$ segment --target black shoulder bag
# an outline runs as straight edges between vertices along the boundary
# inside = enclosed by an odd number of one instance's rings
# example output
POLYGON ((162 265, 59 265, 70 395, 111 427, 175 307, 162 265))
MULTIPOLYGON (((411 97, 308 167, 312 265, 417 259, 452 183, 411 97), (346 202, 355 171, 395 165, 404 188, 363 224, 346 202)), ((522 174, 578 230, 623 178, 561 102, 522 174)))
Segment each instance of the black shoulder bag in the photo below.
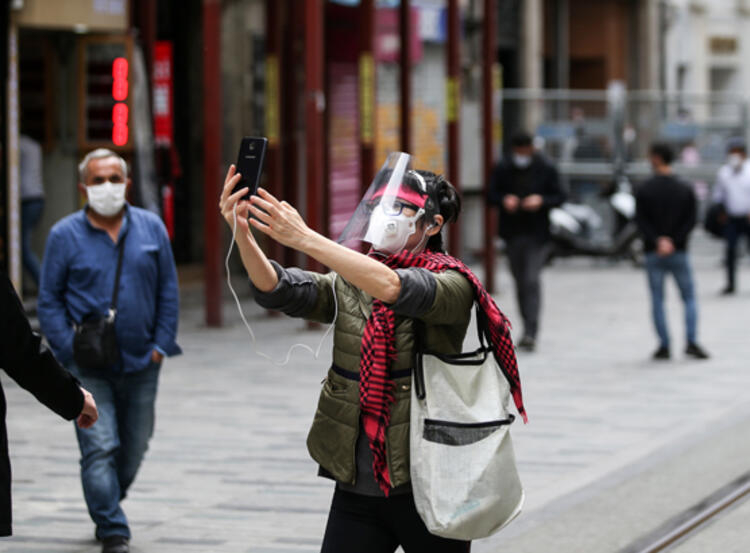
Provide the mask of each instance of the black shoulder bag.
POLYGON ((727 218, 727 213, 722 203, 714 203, 707 209, 703 224, 705 230, 715 238, 724 238, 727 218))
POLYGON ((127 235, 125 235, 120 242, 114 287, 110 307, 106 316, 96 313, 87 314, 79 324, 75 326, 75 331, 73 343, 73 357, 75 362, 79 367, 87 369, 99 369, 111 367, 116 364, 119 359, 119 348, 117 342, 115 330, 115 321, 117 310, 117 302, 125 239, 127 235))

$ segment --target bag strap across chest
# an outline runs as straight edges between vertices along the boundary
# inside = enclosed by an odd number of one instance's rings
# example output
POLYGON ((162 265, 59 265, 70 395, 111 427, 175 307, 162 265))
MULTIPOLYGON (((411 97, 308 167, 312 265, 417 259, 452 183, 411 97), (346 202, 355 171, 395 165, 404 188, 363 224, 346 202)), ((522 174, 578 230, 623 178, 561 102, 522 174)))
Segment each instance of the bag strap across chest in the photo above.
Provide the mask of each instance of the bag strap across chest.
POLYGON ((428 351, 426 339, 426 325, 419 319, 412 319, 414 332, 414 380, 415 392, 418 399, 423 400, 426 396, 423 362, 423 354, 433 355, 451 364, 459 365, 464 364, 482 364, 488 355, 492 353, 489 340, 487 336, 488 330, 486 315, 479 305, 475 303, 475 318, 480 345, 478 349, 469 352, 449 355, 428 351))
POLYGON ((114 286, 108 317, 109 320, 114 320, 117 312, 117 303, 119 292, 119 285, 123 259, 124 245, 127 235, 127 231, 121 239, 118 245, 118 259, 115 276, 114 286))

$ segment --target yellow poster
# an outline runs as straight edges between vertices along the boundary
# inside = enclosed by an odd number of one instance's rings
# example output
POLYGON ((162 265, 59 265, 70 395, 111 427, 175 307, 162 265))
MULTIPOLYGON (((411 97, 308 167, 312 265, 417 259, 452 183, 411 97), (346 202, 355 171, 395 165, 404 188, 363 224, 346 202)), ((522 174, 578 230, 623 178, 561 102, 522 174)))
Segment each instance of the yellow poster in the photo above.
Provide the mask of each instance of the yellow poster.
MULTIPOLYGON (((425 105, 422 101, 417 101, 412 110, 412 123, 413 127, 412 148, 412 167, 419 169, 431 171, 437 174, 443 174, 445 167, 444 150, 445 146, 442 140, 444 133, 443 123, 438 109, 425 105)), ((376 137, 375 152, 377 163, 381 163, 387 156, 389 152, 400 150, 400 124, 399 120, 400 106, 396 103, 384 103, 378 105, 377 112, 376 137)))

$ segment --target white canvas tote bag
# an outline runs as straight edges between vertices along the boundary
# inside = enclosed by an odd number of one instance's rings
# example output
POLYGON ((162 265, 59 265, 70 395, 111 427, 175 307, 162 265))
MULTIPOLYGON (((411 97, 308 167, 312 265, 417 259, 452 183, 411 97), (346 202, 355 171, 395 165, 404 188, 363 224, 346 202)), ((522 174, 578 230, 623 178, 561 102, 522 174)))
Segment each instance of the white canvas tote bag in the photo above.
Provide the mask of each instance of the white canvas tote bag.
POLYGON ((483 343, 481 348, 474 352, 448 356, 426 353, 418 354, 414 370, 411 402, 410 457, 412 486, 417 510, 431 533, 448 538, 468 540, 486 537, 498 531, 520 513, 525 498, 517 470, 509 428, 515 417, 509 412, 510 388, 489 347, 483 343))

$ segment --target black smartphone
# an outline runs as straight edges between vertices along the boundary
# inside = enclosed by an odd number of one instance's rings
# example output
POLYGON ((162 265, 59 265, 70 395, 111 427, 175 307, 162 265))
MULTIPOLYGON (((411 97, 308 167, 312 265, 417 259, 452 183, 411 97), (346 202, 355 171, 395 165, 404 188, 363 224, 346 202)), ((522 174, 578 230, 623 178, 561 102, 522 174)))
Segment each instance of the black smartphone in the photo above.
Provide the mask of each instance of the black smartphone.
POLYGON ((262 173, 267 145, 267 139, 264 137, 244 137, 241 142, 236 167, 238 172, 243 176, 232 191, 235 192, 245 187, 248 187, 248 193, 241 199, 249 199, 251 195, 255 194, 259 185, 262 173))

